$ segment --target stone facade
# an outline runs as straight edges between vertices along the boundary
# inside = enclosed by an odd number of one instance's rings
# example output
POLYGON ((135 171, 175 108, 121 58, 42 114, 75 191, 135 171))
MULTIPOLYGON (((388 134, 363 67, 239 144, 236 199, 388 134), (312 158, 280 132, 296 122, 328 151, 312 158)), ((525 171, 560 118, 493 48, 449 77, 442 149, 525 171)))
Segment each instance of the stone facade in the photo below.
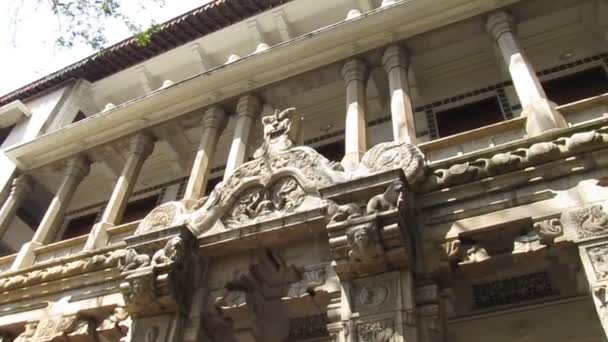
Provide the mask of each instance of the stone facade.
MULTIPOLYGON (((297 37, 286 13, 303 1, 296 0, 245 24, 255 37, 255 53, 242 59, 233 50, 227 63, 179 82, 166 82, 156 91, 150 86, 156 82, 146 71, 145 97, 104 109, 81 123, 61 128, 5 152, 19 168, 0 211, 0 235, 14 227, 19 207, 34 206, 32 198, 52 173, 57 189, 31 239, 0 260, 0 341, 133 341, 325 342, 556 341, 605 341, 608 334, 608 193, 605 172, 608 167, 608 124, 605 94, 560 106, 553 103, 525 50, 534 41, 529 22, 562 13, 544 0, 469 3, 452 0, 448 13, 446 1, 354 1, 337 24, 297 37), (433 38, 421 45, 413 33, 443 38, 468 27, 485 42, 505 76, 511 80, 522 113, 519 117, 427 142, 421 141, 419 113, 432 114, 436 107, 415 108, 427 85, 418 75, 433 75, 420 64, 432 57, 420 53, 420 45, 432 46, 433 38), (87 235, 56 241, 69 213, 96 194, 82 194, 88 189, 101 189, 101 175, 117 177, 87 235), (339 135, 345 143, 337 158, 314 141, 318 125, 337 116, 323 113, 316 117, 307 111, 332 87, 339 87, 341 134, 331 136, 332 125, 321 125, 325 141, 339 135), (136 221, 128 221, 130 199, 162 188, 159 200, 136 221), (264 67, 286 51, 301 57, 293 61, 294 74, 275 63, 280 79, 271 78, 264 67), (460 153, 449 152, 503 136, 511 134, 508 140, 460 153), (284 43, 271 45, 273 34, 261 34, 270 17, 284 43), (162 185, 164 172, 186 175, 184 184, 162 185), (307 49, 327 48, 325 56, 305 57, 307 39, 315 40, 307 49), (58 138, 82 137, 83 143, 54 147, 58 138), (237 81, 228 88, 218 76, 229 78, 246 79, 246 92, 237 81), (427 18, 411 27, 405 16, 427 18), (336 41, 344 41, 348 49, 329 50, 336 41), (205 87, 209 79, 217 82, 211 95, 205 87), (386 111, 386 119, 372 119, 379 109, 386 111), (135 124, 119 126, 127 113, 135 124), (312 98, 284 94, 313 92, 312 98), (89 125, 100 125, 88 137, 89 125), (373 133, 376 120, 383 130, 373 133), (368 37, 377 38, 365 48, 368 37), (191 97, 194 90, 206 96, 191 97)), ((606 5, 583 0, 569 3, 576 13, 605 13, 606 5)), ((497 96, 508 98, 503 87, 497 96)), ((231 34, 229 27, 216 34, 231 34)), ((195 53, 205 56, 202 46, 195 53)))

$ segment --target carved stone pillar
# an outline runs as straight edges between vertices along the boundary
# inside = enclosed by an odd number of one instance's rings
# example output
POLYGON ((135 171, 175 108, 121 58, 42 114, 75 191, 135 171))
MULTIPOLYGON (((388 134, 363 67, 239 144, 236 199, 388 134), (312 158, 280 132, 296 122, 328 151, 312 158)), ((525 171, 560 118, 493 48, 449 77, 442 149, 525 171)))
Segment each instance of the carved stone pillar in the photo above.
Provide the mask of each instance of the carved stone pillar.
POLYGON ((228 157, 223 179, 226 180, 234 171, 237 168, 245 162, 247 149, 251 130, 254 119, 258 116, 261 110, 261 101, 256 97, 251 95, 247 95, 240 98, 237 105, 237 118, 235 130, 230 150, 228 157))
POLYGON ((225 127, 227 122, 227 118, 222 108, 218 106, 213 106, 205 111, 202 122, 203 128, 202 137, 198 148, 184 195, 184 199, 195 201, 201 198, 205 193, 208 177, 213 160, 217 144, 221 133, 225 127))
POLYGON ((502 11, 492 14, 488 19, 486 25, 488 31, 496 41, 510 74, 514 86, 523 109, 522 115, 527 117, 526 130, 529 136, 535 136, 551 129, 567 127, 567 123, 561 114, 555 109, 556 105, 547 99, 547 97, 536 74, 524 55, 515 36, 515 28, 513 24, 513 18, 507 13, 502 11))
POLYGON ((90 162, 85 158, 80 155, 68 160, 65 167, 64 178, 40 223, 31 241, 23 245, 11 267, 13 271, 30 265, 34 262, 35 256, 34 252, 35 248, 40 247, 50 239, 56 231, 63 219, 63 215, 78 185, 88 173, 90 169, 90 162))
POLYGON ((407 53, 404 48, 394 45, 387 48, 384 53, 382 61, 388 76, 389 84, 391 107, 391 115, 394 141, 405 141, 411 143, 415 142, 416 134, 413 109, 412 104, 407 72, 408 72, 409 62, 407 53))
POLYGON ((578 243, 579 254, 582 262, 598 316, 607 338, 608 336, 608 213, 604 210, 608 202, 600 204, 596 204, 563 212, 561 218, 565 236, 578 243))
POLYGON ((0 209, 0 241, 8 229, 17 211, 23 200, 31 188, 31 181, 30 177, 26 175, 22 175, 13 180, 10 194, 0 209))
POLYGON ((360 162, 363 155, 367 149, 367 106, 366 83, 368 75, 368 67, 362 60, 356 59, 352 59, 345 63, 342 69, 342 73, 346 86, 346 108, 345 135, 345 155, 342 163, 345 169, 351 171, 356 169, 360 162))
POLYGON ((131 138, 129 148, 127 159, 122 171, 104 211, 100 222, 95 224, 91 232, 85 245, 85 250, 90 250, 107 245, 108 240, 106 228, 114 226, 120 223, 142 167, 148 156, 152 153, 154 146, 154 140, 148 133, 140 132, 131 138))

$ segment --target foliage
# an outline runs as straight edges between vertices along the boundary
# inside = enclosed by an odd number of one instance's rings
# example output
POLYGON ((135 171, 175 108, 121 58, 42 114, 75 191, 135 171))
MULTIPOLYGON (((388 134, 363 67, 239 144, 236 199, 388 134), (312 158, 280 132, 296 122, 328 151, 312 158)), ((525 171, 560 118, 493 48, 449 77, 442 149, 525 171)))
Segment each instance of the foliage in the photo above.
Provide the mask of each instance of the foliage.
POLYGON ((106 27, 113 19, 125 25, 130 32, 135 36, 139 45, 145 45, 149 44, 154 34, 159 31, 159 26, 152 21, 147 23, 148 27, 144 28, 124 12, 122 4, 126 1, 136 1, 141 10, 145 9, 147 4, 154 3, 163 7, 165 0, 41 0, 36 0, 39 4, 50 5, 53 13, 57 20, 59 27, 59 35, 55 42, 58 46, 70 48, 76 44, 83 43, 97 50, 107 46, 106 27))

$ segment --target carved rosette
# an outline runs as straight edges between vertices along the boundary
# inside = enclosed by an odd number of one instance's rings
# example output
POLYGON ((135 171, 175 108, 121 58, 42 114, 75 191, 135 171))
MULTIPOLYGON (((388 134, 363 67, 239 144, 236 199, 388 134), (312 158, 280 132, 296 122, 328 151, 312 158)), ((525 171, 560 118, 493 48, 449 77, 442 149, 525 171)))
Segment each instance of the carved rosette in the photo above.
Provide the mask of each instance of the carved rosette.
POLYGON ((418 147, 412 144, 402 141, 398 142, 387 142, 378 144, 367 151, 363 157, 360 165, 356 172, 359 175, 367 175, 397 169, 402 169, 409 184, 414 185, 424 180, 426 170, 425 157, 418 147))

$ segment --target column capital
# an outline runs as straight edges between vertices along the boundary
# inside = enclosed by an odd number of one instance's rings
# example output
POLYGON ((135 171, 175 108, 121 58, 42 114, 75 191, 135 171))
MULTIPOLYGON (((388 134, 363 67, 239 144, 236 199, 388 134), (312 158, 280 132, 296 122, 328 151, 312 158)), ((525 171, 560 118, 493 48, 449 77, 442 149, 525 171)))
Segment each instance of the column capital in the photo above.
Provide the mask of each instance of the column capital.
POLYGON ((236 108, 237 116, 247 116, 254 117, 258 115, 261 111, 262 107, 262 101, 256 96, 248 94, 239 98, 236 108))
POLYGON ((65 168, 64 173, 66 177, 75 177, 80 181, 89 173, 90 169, 90 161, 86 157, 82 156, 76 156, 67 160, 65 168))
POLYGON ((385 69, 388 74, 393 68, 398 67, 408 70, 410 60, 408 51, 404 47, 397 45, 392 45, 387 47, 382 57, 382 62, 385 69))
POLYGON ((207 109, 206 109, 203 115, 202 124, 204 129, 208 129, 212 128, 220 130, 224 129, 227 123, 227 116, 222 108, 218 106, 213 106, 207 109))
POLYGON ((347 61, 344 65, 341 70, 342 75, 346 84, 352 81, 359 81, 364 82, 367 80, 368 72, 368 66, 363 60, 355 58, 347 61))
POLYGON ((32 180, 30 176, 26 175, 22 175, 17 177, 12 181, 12 185, 10 193, 10 196, 17 198, 21 198, 25 196, 31 189, 32 185, 32 180))
POLYGON ((149 134, 145 132, 139 132, 130 138, 129 145, 129 154, 136 154, 144 157, 148 157, 152 152, 154 148, 155 139, 149 134))
POLYGON ((486 24, 487 30, 492 36, 497 41, 501 35, 505 33, 514 33, 516 28, 515 25, 515 18, 508 13, 504 11, 501 11, 492 13, 487 19, 486 24))

